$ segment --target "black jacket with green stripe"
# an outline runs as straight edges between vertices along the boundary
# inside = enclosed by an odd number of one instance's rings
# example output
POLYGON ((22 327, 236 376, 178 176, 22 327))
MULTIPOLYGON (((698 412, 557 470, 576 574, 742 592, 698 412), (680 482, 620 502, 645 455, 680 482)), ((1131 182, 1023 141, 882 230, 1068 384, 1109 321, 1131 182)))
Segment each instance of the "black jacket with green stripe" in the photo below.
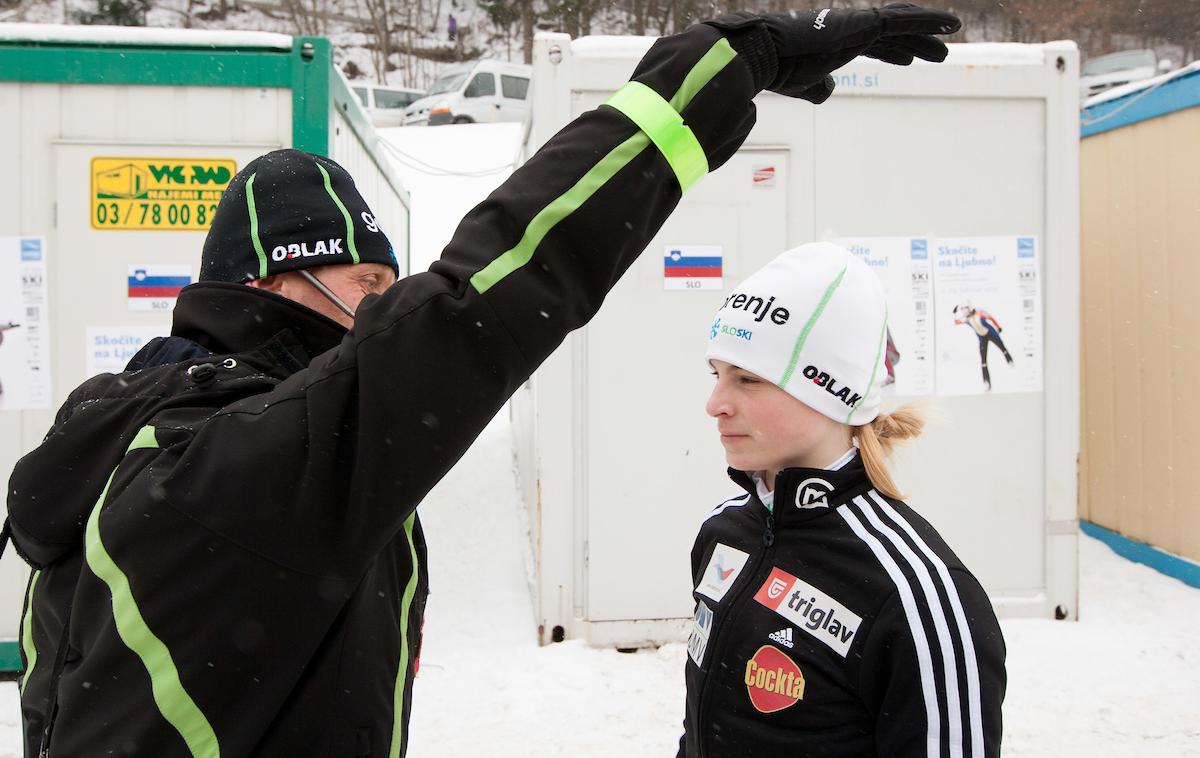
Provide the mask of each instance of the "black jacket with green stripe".
POLYGON ((753 96, 774 74, 774 52, 765 29, 749 23, 727 37, 706 24, 657 42, 633 74, 644 87, 616 107, 599 107, 568 125, 462 221, 439 263, 362 302, 351 331, 276 295, 236 285, 200 283, 184 290, 176 308, 173 334, 195 343, 189 357, 90 380, 69 397, 44 443, 19 462, 10 481, 9 504, 15 546, 34 567, 22 629, 26 665, 22 701, 30 753, 37 751, 50 702, 58 702, 49 751, 51 756, 394 756, 404 754, 426 587, 424 548, 415 508, 510 396, 573 329, 583 325, 672 211, 696 165, 717 168, 735 152, 754 124, 753 96), (661 151, 687 142, 664 115, 664 101, 681 114, 696 138, 668 160, 661 151), (648 135, 637 125, 676 133, 648 135))

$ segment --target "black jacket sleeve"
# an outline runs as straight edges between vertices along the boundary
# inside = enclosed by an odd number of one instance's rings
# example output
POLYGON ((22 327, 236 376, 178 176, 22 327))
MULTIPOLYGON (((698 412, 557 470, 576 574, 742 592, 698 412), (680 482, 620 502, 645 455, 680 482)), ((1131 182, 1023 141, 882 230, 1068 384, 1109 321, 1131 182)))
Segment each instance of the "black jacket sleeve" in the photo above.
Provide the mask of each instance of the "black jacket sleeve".
POLYGON ((918 598, 907 605, 899 593, 892 594, 874 620, 862 655, 860 691, 874 718, 877 755, 923 757, 932 753, 973 755, 975 744, 983 744, 982 756, 999 757, 1002 731, 1001 708, 1006 686, 1004 641, 989 599, 977 580, 963 569, 949 569, 958 598, 939 597, 949 648, 943 645, 928 604, 918 598), (959 621, 965 621, 967 634, 963 635, 959 621))
MULTIPOLYGON (((340 344, 270 392, 224 408, 189 439, 171 442, 159 463, 164 500, 225 537, 283 565, 337 577, 356 577, 394 536, 428 491, 455 463, 505 401, 570 332, 589 321, 608 292, 652 238, 681 198, 680 186, 665 157, 625 114, 603 105, 570 123, 463 220, 439 261, 427 272, 406 278, 382 295, 362 301, 354 327, 340 344)), ((740 146, 753 125, 756 87, 752 71, 717 28, 700 24, 683 33, 658 40, 636 68, 634 78, 677 107, 704 150, 710 171, 723 164, 740 146)))

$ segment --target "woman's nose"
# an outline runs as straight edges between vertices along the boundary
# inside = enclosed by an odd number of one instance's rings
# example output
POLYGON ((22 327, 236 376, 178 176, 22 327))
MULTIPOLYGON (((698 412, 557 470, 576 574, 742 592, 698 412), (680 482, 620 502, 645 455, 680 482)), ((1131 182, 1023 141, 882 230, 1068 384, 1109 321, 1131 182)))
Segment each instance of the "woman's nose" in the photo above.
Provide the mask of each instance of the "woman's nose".
POLYGON ((721 415, 729 415, 730 409, 722 387, 719 381, 714 387, 706 403, 706 413, 710 416, 714 418, 721 415))

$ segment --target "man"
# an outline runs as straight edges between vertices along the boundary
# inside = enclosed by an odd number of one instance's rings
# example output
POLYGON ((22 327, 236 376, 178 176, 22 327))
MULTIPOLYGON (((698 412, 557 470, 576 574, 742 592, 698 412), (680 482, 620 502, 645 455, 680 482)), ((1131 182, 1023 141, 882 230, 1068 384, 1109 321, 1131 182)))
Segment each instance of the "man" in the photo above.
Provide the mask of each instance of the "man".
POLYGON ((828 11, 772 16, 733 15, 658 41, 616 98, 572 122, 465 219, 431 271, 391 285, 396 270, 386 239, 347 174, 330 160, 293 151, 271 153, 243 168, 224 195, 204 248, 201 281, 180 294, 171 336, 143 349, 125 374, 95 377, 70 396, 45 442, 15 468, 8 493, 14 544, 33 566, 22 636, 26 662, 22 698, 29 754, 184 756, 396 756, 404 754, 426 587, 425 547, 415 509, 512 393, 573 329, 584 324, 676 205, 685 188, 734 154, 755 121, 751 98, 763 88, 821 103, 833 90, 829 72, 863 53, 895 63, 944 58, 946 49, 930 34, 954 32, 959 23, 948 14, 906 6, 874 11, 828 11))

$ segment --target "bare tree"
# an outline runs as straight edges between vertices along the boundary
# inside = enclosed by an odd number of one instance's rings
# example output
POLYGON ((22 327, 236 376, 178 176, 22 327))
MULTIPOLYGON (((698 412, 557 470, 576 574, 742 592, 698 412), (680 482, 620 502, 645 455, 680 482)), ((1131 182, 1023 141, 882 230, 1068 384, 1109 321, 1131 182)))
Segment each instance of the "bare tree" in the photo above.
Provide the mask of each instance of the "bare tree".
POLYGON ((386 83, 386 76, 391 55, 394 49, 392 42, 392 0, 362 0, 370 27, 372 65, 377 83, 386 83))
POLYGON ((325 26, 323 18, 323 12, 319 0, 281 0, 281 4, 291 19, 297 35, 308 36, 318 36, 324 33, 325 26))

